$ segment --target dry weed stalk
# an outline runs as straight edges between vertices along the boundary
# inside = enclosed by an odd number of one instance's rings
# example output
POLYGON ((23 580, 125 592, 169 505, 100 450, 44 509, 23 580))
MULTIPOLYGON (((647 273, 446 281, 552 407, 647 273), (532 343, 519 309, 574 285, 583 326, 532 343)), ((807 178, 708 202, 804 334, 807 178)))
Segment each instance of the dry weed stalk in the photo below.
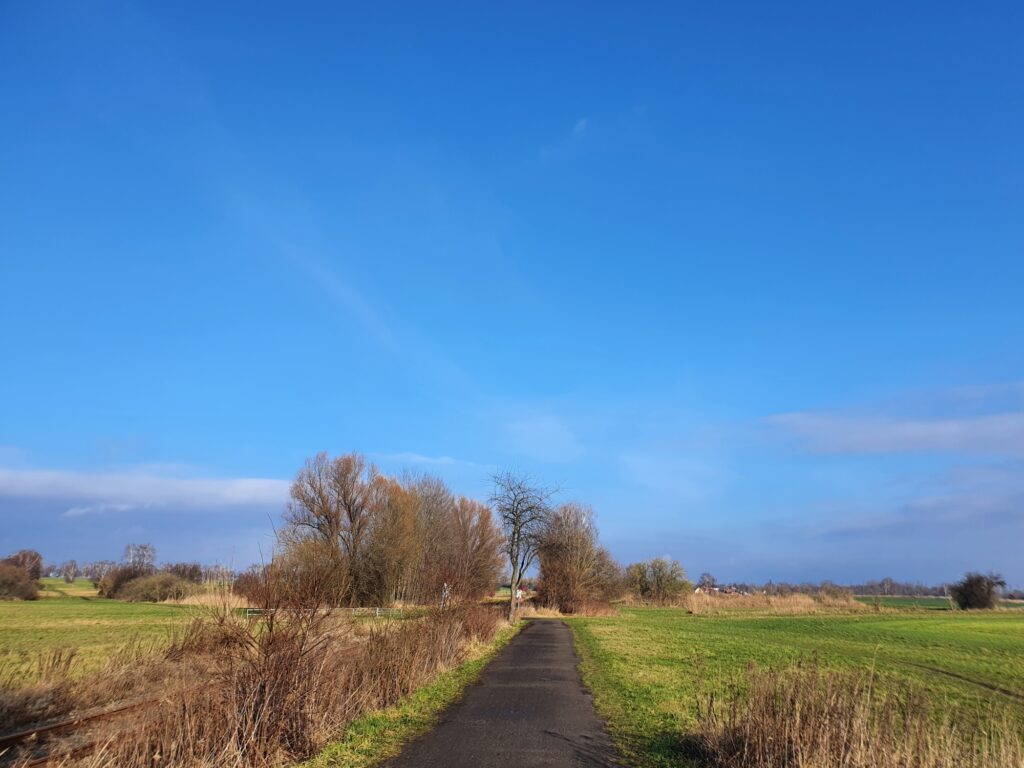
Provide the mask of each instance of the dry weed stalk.
POLYGON ((923 691, 869 674, 841 673, 810 666, 780 672, 751 669, 742 684, 735 685, 723 700, 706 693, 700 700, 697 735, 687 742, 695 757, 716 768, 1023 768, 1024 746, 1019 726, 993 710, 987 720, 994 726, 983 731, 956 719, 955 713, 937 711, 923 691))
MULTIPOLYGON (((478 640, 489 641, 501 623, 499 611, 481 606, 468 606, 404 621, 363 621, 319 608, 290 608, 280 605, 252 620, 227 607, 209 611, 199 618, 159 658, 141 659, 128 667, 140 671, 122 677, 120 690, 138 694, 141 669, 152 675, 144 691, 159 699, 127 716, 89 728, 88 737, 101 745, 89 755, 76 757, 69 753, 59 765, 89 768, 137 768, 152 766, 262 768, 287 764, 310 755, 341 732, 345 725, 369 710, 389 706, 461 660, 467 647, 478 640)), ((67 702, 75 703, 98 696, 77 691, 75 681, 64 681, 67 702)))

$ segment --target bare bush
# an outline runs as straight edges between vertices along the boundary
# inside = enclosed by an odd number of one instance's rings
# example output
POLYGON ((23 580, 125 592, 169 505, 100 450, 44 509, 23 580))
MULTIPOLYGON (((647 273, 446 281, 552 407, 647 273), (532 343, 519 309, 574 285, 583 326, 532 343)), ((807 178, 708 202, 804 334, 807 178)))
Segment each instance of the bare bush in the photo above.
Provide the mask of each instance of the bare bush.
POLYGON ((21 550, 10 556, 0 561, 0 564, 7 564, 21 569, 26 572, 29 578, 34 581, 38 581, 43 575, 43 559, 40 553, 34 550, 29 549, 21 550))
POLYGON ((73 583, 80 572, 78 566, 77 561, 72 559, 66 562, 60 566, 60 574, 64 582, 69 584, 73 583))
POLYGON ((1006 581, 1000 575, 990 573, 986 575, 976 572, 968 572, 963 579, 949 587, 950 597, 961 610, 992 609, 998 605, 1000 590, 1006 587, 1006 581))
MULTIPOLYGON (((1018 729, 1006 721, 1005 728, 977 729, 956 720, 956 714, 942 705, 936 706, 923 690, 868 674, 842 673, 809 666, 779 672, 754 669, 722 699, 707 693, 699 699, 697 733, 684 741, 701 763, 719 768, 1020 768, 1024 763, 1024 743, 1018 729)), ((1000 723, 1000 715, 993 713, 993 722, 1000 723)))
POLYGON ((167 564, 161 567, 162 571, 173 575, 179 578, 196 584, 200 584, 204 582, 204 576, 206 571, 200 563, 196 562, 180 562, 167 564))
POLYGON ((271 609, 252 621, 231 610, 208 611, 160 659, 185 675, 173 681, 164 672, 156 699, 136 714, 127 730, 124 721, 97 726, 92 734, 102 746, 94 754, 79 758, 69 756, 66 764, 96 768, 150 768, 157 754, 161 764, 190 768, 266 768, 285 765, 309 756, 341 732, 346 724, 370 710, 392 705, 462 659, 473 642, 489 640, 501 624, 501 614, 493 608, 469 606, 408 620, 362 622, 324 610, 271 609))
POLYGON ((24 569, 4 561, 0 566, 0 599, 34 600, 38 598, 38 583, 30 577, 29 573, 24 569))
POLYGON ((97 589, 100 596, 112 599, 120 597, 121 593, 130 582, 150 575, 152 571, 129 564, 116 566, 106 571, 97 585, 97 589))
POLYGON ((181 600, 200 591, 201 587, 194 583, 179 577, 171 573, 158 573, 132 580, 125 584, 117 594, 118 598, 130 602, 161 602, 171 600, 181 600))

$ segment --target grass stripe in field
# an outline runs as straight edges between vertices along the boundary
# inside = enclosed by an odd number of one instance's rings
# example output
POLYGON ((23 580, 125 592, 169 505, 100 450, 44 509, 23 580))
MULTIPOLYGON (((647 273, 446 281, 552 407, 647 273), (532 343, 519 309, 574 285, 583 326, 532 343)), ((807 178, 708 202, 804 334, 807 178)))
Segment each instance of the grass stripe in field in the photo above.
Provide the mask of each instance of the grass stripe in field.
POLYGON ((784 667, 802 660, 817 660, 822 666, 839 669, 877 669, 880 674, 919 683, 943 708, 956 708, 977 722, 991 705, 1004 710, 1024 724, 1024 669, 1024 613, 1016 611, 976 613, 918 611, 854 615, 773 616, 769 615, 723 615, 691 616, 679 609, 631 608, 614 617, 569 619, 581 658, 583 678, 593 691, 598 712, 608 721, 610 733, 631 764, 643 768, 661 768, 679 764, 678 739, 695 721, 697 696, 700 689, 723 693, 751 661, 763 666, 784 667))

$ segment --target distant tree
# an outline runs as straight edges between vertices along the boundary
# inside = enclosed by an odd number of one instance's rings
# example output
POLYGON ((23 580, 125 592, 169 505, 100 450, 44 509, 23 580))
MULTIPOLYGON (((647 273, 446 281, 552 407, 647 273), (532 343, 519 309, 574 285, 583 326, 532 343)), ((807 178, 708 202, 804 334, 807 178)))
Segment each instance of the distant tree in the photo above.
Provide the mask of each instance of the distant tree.
POLYGON ((84 576, 93 584, 94 588, 98 588, 101 581, 106 574, 118 565, 112 561, 107 560, 103 561, 97 561, 84 565, 81 571, 84 576))
POLYGON ((527 478, 509 471, 496 473, 492 478, 493 488, 490 502, 501 524, 505 537, 505 551, 510 567, 510 594, 508 616, 510 622, 514 620, 516 609, 516 592, 537 556, 542 534, 550 513, 549 502, 554 493, 553 489, 536 485, 527 478))
POLYGON ((230 587, 236 577, 231 569, 222 565, 203 566, 203 583, 210 585, 215 585, 225 587, 230 587))
POLYGON ((709 591, 715 589, 717 586, 717 580, 710 572, 705 572, 701 574, 696 586, 704 591, 709 591))
POLYGON ((254 564, 237 576, 234 580, 231 590, 234 594, 247 598, 254 606, 260 602, 267 578, 268 566, 258 564, 254 564))
POLYGON ((60 568, 60 574, 66 584, 73 583, 75 579, 79 574, 78 562, 72 559, 64 563, 60 568))
POLYGON ((978 572, 968 572, 963 579, 949 587, 950 595, 959 608, 966 610, 973 609, 992 609, 998 604, 1001 589, 1006 587, 1006 582, 1001 575, 990 573, 986 575, 978 572))
POLYGON ((644 601, 660 604, 669 604, 679 599, 683 594, 692 590, 692 585, 688 580, 684 570, 678 562, 662 557, 630 565, 626 570, 626 583, 635 596, 644 601))
POLYGON ((183 580, 198 584, 203 582, 204 578, 204 568, 198 563, 192 563, 182 562, 164 565, 161 569, 163 572, 171 574, 183 580))
POLYGON ((28 549, 18 551, 1 562, 20 568, 26 572, 31 580, 37 581, 42 577, 43 569, 43 559, 40 553, 34 550, 28 549))
POLYGON ((128 544, 125 548, 123 558, 123 564, 138 572, 147 574, 152 573, 155 569, 156 552, 154 547, 150 544, 128 544))

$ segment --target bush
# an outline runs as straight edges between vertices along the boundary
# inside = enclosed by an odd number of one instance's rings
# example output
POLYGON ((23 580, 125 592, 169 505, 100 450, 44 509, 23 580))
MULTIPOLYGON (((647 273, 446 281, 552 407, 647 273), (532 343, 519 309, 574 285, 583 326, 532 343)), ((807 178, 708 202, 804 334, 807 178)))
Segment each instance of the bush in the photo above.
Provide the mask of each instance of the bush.
POLYGON ((38 585, 24 569, 8 563, 0 563, 0 599, 34 600, 38 598, 38 585))
POLYGON ((180 600, 200 590, 194 583, 170 573, 159 573, 134 579, 124 585, 118 593, 118 598, 131 602, 162 602, 168 600, 180 600))
POLYGON ((151 575, 152 571, 130 565, 121 565, 109 569, 102 577, 97 585, 99 595, 108 598, 119 598, 122 590, 132 581, 151 575))
POLYGON ((179 562, 166 565, 161 569, 165 572, 171 574, 187 581, 199 584, 203 583, 203 567, 198 563, 179 562))
POLYGON ((994 609, 998 603, 1001 588, 1005 588, 1006 582, 1000 575, 990 573, 986 575, 976 572, 968 572, 962 580, 949 587, 950 596, 960 609, 966 610, 975 609, 994 609))
POLYGON ((30 579, 37 582, 43 575, 43 560, 41 554, 34 550, 21 550, 0 562, 1 563, 17 567, 25 571, 30 579))

